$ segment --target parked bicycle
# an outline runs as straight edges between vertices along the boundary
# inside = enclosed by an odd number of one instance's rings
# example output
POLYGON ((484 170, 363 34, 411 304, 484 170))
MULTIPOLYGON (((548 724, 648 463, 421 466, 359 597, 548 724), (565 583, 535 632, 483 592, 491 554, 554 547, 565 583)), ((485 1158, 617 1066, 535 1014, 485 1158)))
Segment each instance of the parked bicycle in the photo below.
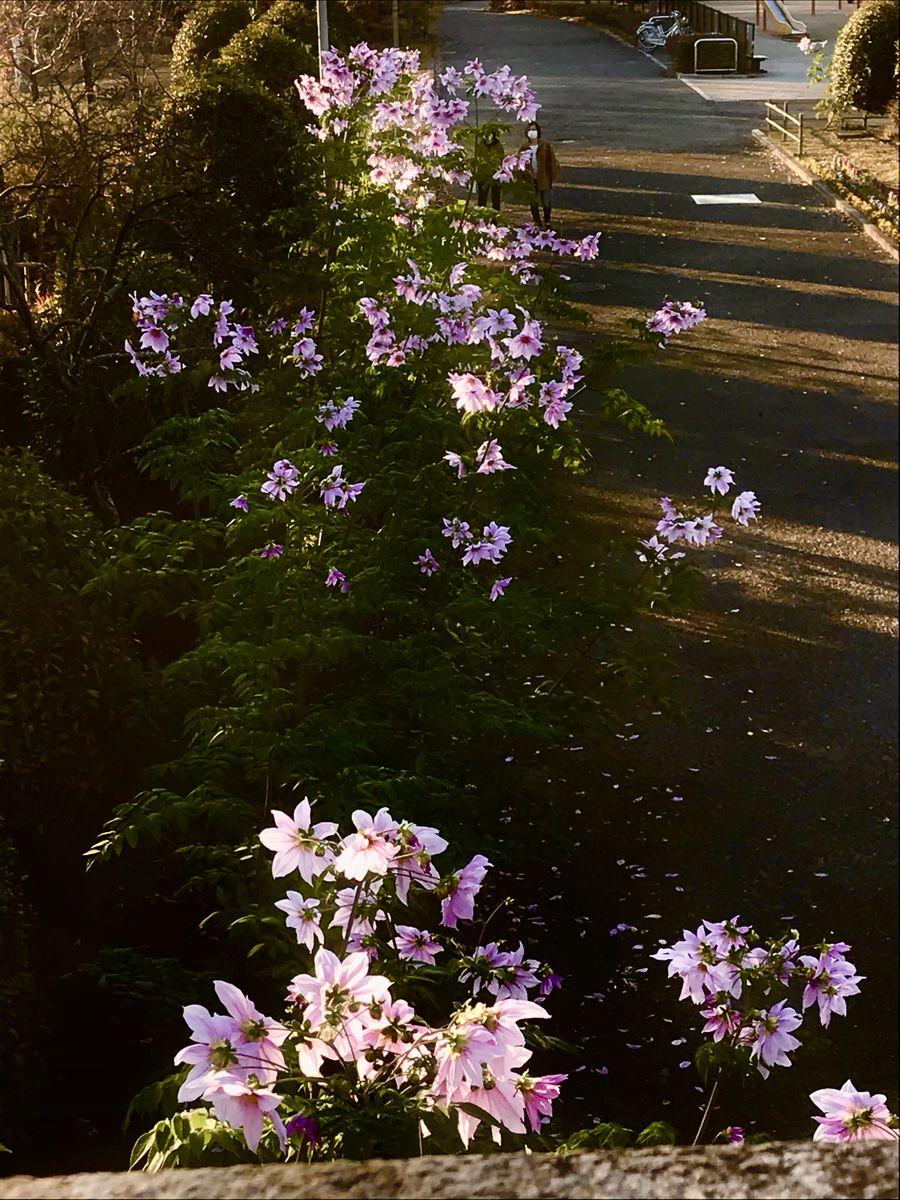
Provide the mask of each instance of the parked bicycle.
POLYGON ((662 47, 671 36, 689 32, 687 20, 679 11, 675 10, 668 14, 653 16, 639 26, 637 30, 638 43, 642 50, 648 51, 662 47))

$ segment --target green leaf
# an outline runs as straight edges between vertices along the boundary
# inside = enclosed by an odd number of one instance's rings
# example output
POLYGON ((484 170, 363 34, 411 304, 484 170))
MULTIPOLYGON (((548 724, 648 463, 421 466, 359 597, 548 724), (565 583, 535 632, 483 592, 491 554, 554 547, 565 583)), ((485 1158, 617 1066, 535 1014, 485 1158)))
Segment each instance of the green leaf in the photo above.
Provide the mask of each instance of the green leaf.
POLYGON ((697 1050, 694 1057, 694 1064, 704 1086, 708 1086, 710 1071, 718 1068, 719 1064, 716 1043, 710 1042, 703 1042, 697 1050))
POLYGON ((617 421, 630 431, 638 431, 650 437, 664 437, 671 441, 672 436, 662 419, 654 417, 647 407, 629 395, 624 389, 618 387, 607 390, 602 398, 602 410, 605 415, 617 421))
POLYGON ((662 1120, 651 1123, 638 1133, 635 1139, 635 1146, 672 1145, 676 1144, 677 1133, 673 1126, 662 1120))
POLYGON ((137 1139, 132 1150, 129 1162, 129 1169, 135 1169, 144 1157, 148 1155, 150 1151, 155 1145, 156 1132, 155 1127, 137 1139))

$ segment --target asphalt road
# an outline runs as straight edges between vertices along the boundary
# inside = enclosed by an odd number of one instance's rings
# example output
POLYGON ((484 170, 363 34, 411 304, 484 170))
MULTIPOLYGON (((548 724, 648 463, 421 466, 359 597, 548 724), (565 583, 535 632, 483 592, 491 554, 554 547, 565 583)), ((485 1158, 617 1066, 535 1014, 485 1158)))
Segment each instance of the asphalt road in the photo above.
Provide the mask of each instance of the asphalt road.
POLYGON ((545 754, 530 771, 572 838, 568 861, 547 864, 542 925, 533 930, 569 978, 556 1006, 563 1032, 584 1039, 588 1055, 569 1086, 571 1122, 593 1117, 634 1122, 667 1115, 688 1134, 698 1100, 693 1073, 678 1066, 697 1046, 692 1015, 665 992, 664 969, 646 961, 658 940, 677 937, 682 927, 739 913, 765 933, 796 924, 807 941, 836 936, 852 943, 864 990, 823 1034, 808 1020, 795 1067, 747 1093, 725 1094, 720 1120, 797 1138, 812 1134, 808 1091, 845 1082, 897 1099, 897 642, 897 271, 875 245, 752 143, 762 106, 709 103, 630 48, 587 26, 523 15, 488 13, 480 3, 447 2, 442 20, 442 62, 460 65, 475 55, 529 76, 543 105, 540 119, 564 166, 555 194, 554 225, 568 235, 603 229, 601 261, 571 270, 575 294, 591 313, 590 337, 620 329, 622 317, 651 312, 664 296, 704 301, 711 319, 626 380, 633 393, 668 423, 676 441, 651 443, 601 424, 588 399, 579 422, 592 444, 595 466, 579 492, 583 528, 614 526, 646 537, 658 516, 657 496, 699 497, 706 468, 723 462, 763 501, 763 521, 708 557, 711 579, 697 612, 670 622, 665 665, 689 715, 685 726, 648 712, 576 753, 545 754), (698 207, 690 197, 696 193, 755 192, 759 206, 698 207), (610 936, 618 922, 635 928, 610 936))

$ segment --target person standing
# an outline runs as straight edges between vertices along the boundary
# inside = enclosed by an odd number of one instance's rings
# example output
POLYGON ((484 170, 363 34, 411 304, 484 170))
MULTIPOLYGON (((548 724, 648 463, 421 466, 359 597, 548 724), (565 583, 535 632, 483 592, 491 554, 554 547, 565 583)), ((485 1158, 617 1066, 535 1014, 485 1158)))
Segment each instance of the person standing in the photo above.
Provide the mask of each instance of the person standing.
POLYGON ((487 129, 477 142, 475 156, 475 180, 477 188, 477 205, 485 208, 490 191, 492 209, 500 212, 500 182, 493 177, 501 168, 504 155, 502 143, 495 130, 487 129))
POLYGON ((533 186, 534 194, 531 204, 531 213, 535 224, 541 228, 539 205, 543 213, 543 228, 549 227, 552 207, 552 187, 559 174, 559 164, 552 144, 543 138, 540 124, 534 120, 526 127, 526 140, 522 147, 531 151, 530 160, 525 167, 533 186))

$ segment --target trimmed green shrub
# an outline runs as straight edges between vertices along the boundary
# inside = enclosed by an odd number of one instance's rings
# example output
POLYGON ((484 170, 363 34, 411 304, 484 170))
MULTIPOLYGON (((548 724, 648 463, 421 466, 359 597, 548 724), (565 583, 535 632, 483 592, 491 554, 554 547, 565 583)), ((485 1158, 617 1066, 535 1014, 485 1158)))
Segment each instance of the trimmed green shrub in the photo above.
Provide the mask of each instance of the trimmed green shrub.
MULTIPOLYGON (((231 204, 256 210, 260 216, 268 215, 273 191, 278 191, 286 169, 287 150, 294 140, 296 122, 284 102, 253 79, 245 78, 241 72, 216 66, 200 75, 189 77, 178 90, 164 117, 170 142, 176 148, 175 159, 186 177, 201 177, 204 183, 224 193, 221 198, 231 204), (277 145, 281 151, 274 155, 271 148, 277 145)), ((205 221, 213 214, 197 212, 198 219, 205 221)))
POLYGON ((883 134, 883 140, 896 143, 900 137, 900 39, 894 42, 894 60, 895 60, 892 97, 885 110, 888 120, 886 128, 883 134))
POLYGON ((173 82, 180 82, 189 72, 198 70, 215 61, 220 52, 238 32, 250 24, 253 18, 253 11, 248 0, 201 0, 184 21, 173 42, 171 62, 171 74, 173 82))
MULTIPOLYGON (((289 33, 279 26, 277 6, 236 34, 220 54, 219 61, 223 68, 240 71, 245 77, 254 79, 267 88, 279 93, 290 90, 296 77, 302 73, 315 73, 317 68, 317 55, 314 47, 317 37, 315 19, 289 23, 304 31, 300 41, 294 29, 289 33)), ((302 6, 298 6, 298 15, 308 17, 302 6)))
MULTIPOLYGON (((296 41, 317 44, 317 21, 315 0, 275 0, 274 4, 260 17, 257 23, 273 28, 285 36, 296 41)), ((336 19, 341 24, 342 14, 329 5, 329 29, 336 19)))
POLYGON ((254 293, 264 306, 270 295, 293 294, 293 287, 284 282, 284 274, 297 274, 296 263, 288 263, 287 244, 308 234, 309 212, 321 175, 321 150, 298 117, 299 98, 278 94, 236 64, 227 68, 219 62, 201 73, 188 75, 177 88, 161 119, 160 140, 168 148, 157 164, 161 179, 177 179, 183 194, 166 209, 166 224, 159 227, 158 236, 167 240, 156 249, 170 253, 214 291, 229 297, 254 293), (295 213, 290 234, 273 225, 273 216, 284 209, 295 213))
POLYGON ((898 0, 866 0, 851 16, 837 37, 829 77, 829 96, 831 109, 838 111, 854 108, 873 113, 883 113, 896 93, 895 70, 896 58, 895 43, 897 32, 898 0))

